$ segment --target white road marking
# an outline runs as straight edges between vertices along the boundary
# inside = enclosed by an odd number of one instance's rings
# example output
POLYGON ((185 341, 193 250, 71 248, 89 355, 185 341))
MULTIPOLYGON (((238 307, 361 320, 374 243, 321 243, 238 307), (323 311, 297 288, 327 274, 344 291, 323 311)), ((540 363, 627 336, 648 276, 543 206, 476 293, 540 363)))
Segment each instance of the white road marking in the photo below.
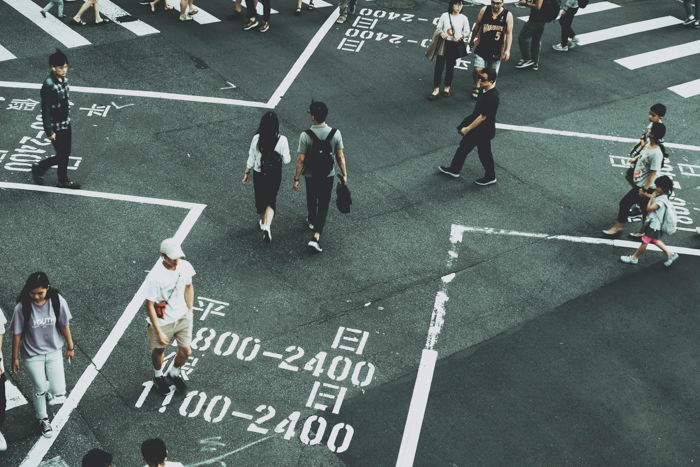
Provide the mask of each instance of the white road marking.
POLYGON ((339 15, 339 10, 337 7, 326 20, 321 27, 316 33, 273 94, 266 104, 271 108, 275 108, 279 103, 284 95, 291 86, 296 78, 312 55, 325 36, 333 26, 339 15))
POLYGON ((123 16, 132 16, 127 12, 110 0, 100 0, 100 14, 106 16, 115 23, 125 28, 138 36, 142 36, 159 33, 157 29, 140 20, 124 22, 117 21, 117 18, 123 16))
MULTIPOLYGON (((76 86, 71 86, 71 92, 97 94, 116 95, 140 97, 152 98, 181 101, 232 105, 248 107, 271 108, 269 104, 260 102, 213 97, 180 94, 148 91, 117 89, 76 86)), ((0 88, 3 87, 25 89, 40 89, 42 84, 36 83, 31 83, 0 81, 0 88)))
POLYGON ((45 18, 41 16, 41 12, 42 8, 33 2, 26 0, 3 0, 8 4, 43 30, 52 36, 56 40, 70 48, 92 44, 90 42, 56 17, 49 15, 45 18))
MULTIPOLYGON (((585 8, 579 8, 575 16, 576 17, 588 14, 596 13, 613 9, 621 7, 620 6, 611 2, 603 1, 601 2, 591 3, 585 8)), ((529 16, 519 16, 518 19, 525 21, 529 20, 529 16)))
MULTIPOLYGON (((221 20, 205 11, 195 4, 195 9, 199 10, 196 14, 191 16, 192 19, 199 24, 208 24, 218 22, 222 21, 221 20)), ((180 5, 178 1, 169 0, 165 0, 169 6, 173 7, 176 11, 180 12, 180 5)), ((177 19, 174 21, 178 21, 177 19)))
POLYGON ((578 42, 578 46, 586 45, 603 41, 613 39, 643 32, 647 32, 669 26, 681 24, 683 21, 672 16, 665 16, 657 18, 622 25, 582 34, 577 34, 578 42))
MULTIPOLYGON (((221 455, 214 458, 190 464, 186 464, 185 467, 196 467, 204 465, 211 465, 216 462, 219 462, 223 459, 231 455, 235 454, 251 447, 264 441, 272 438, 272 435, 260 439, 256 441, 247 444, 237 449, 227 453, 221 455)), ((221 463, 218 465, 226 465, 225 463, 221 463)))
POLYGON ((11 410, 11 409, 25 405, 28 403, 26 399, 15 385, 7 378, 5 382, 6 402, 6 410, 11 410))
POLYGON ((700 94, 700 79, 691 81, 667 88, 670 90, 684 98, 692 97, 700 94))
MULTIPOLYGON (((145 298, 145 283, 142 283, 113 328, 71 391, 52 421, 54 436, 50 438, 39 437, 20 465, 20 467, 33 467, 39 465, 59 435, 62 429, 88 389, 104 365, 128 327, 138 312, 145 298)), ((89 197, 177 207, 188 209, 188 213, 173 237, 179 242, 183 242, 195 223, 202 213, 206 205, 201 204, 141 197, 137 196, 64 189, 42 186, 0 182, 0 188, 59 193, 67 195, 89 197)))
POLYGON ((281 359, 282 359, 283 356, 281 354, 267 351, 263 351, 262 354, 264 356, 272 358, 281 359))
POLYGON ((697 54, 700 54, 700 40, 665 48, 614 60, 614 61, 619 64, 630 70, 635 70, 643 67, 657 64, 697 54))
POLYGON ((14 59, 16 58, 16 56, 10 52, 10 51, 1 45, 0 46, 0 61, 4 61, 14 59))
POLYGON ((233 416, 244 419, 251 420, 253 419, 253 415, 247 414, 241 412, 235 411, 234 411, 230 414, 233 416))

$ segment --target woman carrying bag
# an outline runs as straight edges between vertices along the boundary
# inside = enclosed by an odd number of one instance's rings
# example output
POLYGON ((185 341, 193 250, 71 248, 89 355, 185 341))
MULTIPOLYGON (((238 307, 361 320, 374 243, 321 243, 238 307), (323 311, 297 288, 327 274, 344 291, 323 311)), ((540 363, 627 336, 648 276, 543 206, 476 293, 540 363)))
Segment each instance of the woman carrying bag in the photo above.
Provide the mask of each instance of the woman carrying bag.
POLYGON ((253 179, 256 210, 260 217, 259 226, 263 233, 263 241, 271 242, 271 225, 276 209, 276 198, 280 187, 282 172, 282 164, 288 164, 291 159, 287 137, 279 134, 279 123, 278 118, 274 112, 270 111, 263 115, 260 121, 259 127, 251 142, 245 172, 242 183, 248 184, 250 173, 253 169, 253 179))
POLYGON ((51 437, 53 432, 47 411, 47 395, 49 405, 58 405, 65 401, 66 387, 62 352, 63 346, 67 344, 66 357, 70 362, 74 357, 74 345, 69 325, 72 316, 65 300, 58 291, 50 286, 47 275, 42 272, 35 272, 30 275, 18 297, 11 322, 11 328, 13 336, 12 347, 12 372, 16 374, 20 371, 20 354, 34 386, 34 410, 43 437, 51 437))
POLYGON ((456 60, 466 55, 466 45, 464 41, 468 39, 470 30, 468 18, 461 14, 462 6, 462 0, 449 0, 448 10, 440 16, 432 42, 429 47, 429 52, 433 49, 436 60, 434 74, 434 90, 427 98, 432 101, 440 95, 440 85, 442 81, 443 67, 445 71, 443 97, 451 97, 451 87, 456 60), (444 47, 440 44, 435 41, 444 41, 444 47))

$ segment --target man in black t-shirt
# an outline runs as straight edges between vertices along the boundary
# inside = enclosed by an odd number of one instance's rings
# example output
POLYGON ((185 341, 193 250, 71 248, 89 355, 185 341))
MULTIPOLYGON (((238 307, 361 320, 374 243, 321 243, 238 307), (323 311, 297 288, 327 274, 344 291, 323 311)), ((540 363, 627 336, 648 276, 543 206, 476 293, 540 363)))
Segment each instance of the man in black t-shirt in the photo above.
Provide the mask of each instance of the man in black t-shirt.
POLYGON ((495 87, 497 76, 496 70, 486 68, 480 75, 480 83, 481 91, 473 112, 457 127, 458 131, 463 137, 457 150, 449 166, 438 166, 439 172, 457 179, 467 156, 472 149, 476 146, 479 154, 479 158, 485 171, 484 177, 475 180, 475 184, 483 186, 496 183, 495 169, 491 147, 491 141, 495 135, 495 119, 499 104, 499 94, 495 87))

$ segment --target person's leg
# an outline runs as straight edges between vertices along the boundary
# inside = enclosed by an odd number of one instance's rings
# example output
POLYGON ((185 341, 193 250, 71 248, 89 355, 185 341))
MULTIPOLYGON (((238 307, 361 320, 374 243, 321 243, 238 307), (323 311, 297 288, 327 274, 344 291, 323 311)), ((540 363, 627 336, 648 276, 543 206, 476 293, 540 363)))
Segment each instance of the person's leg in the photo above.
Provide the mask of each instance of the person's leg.
POLYGON ((186 20, 188 17, 187 13, 186 15, 188 5, 188 1, 186 0, 180 0, 180 17, 179 15, 180 20, 186 20))
POLYGON ((89 0, 86 0, 81 6, 76 14, 73 18, 74 21, 79 22, 82 20, 82 16, 92 5, 89 0))
POLYGON ((152 353, 151 355, 153 368, 157 371, 162 371, 163 364, 164 360, 164 354, 165 348, 158 348, 156 349, 152 349, 152 353))
POLYGON ((62 396, 66 394, 66 387, 62 350, 58 350, 46 355, 46 371, 49 387, 49 394, 53 396, 62 396))
POLYGON ((46 359, 44 355, 39 355, 34 357, 26 358, 23 363, 28 372, 34 388, 34 395, 33 399, 36 418, 40 420, 48 418, 46 396, 48 389, 45 366, 46 359))
POLYGON ((338 5, 341 17, 347 17, 349 6, 349 0, 339 0, 338 5))
POLYGON ((478 140, 477 145, 478 155, 481 163, 485 171, 484 178, 488 180, 492 180, 496 178, 495 171, 495 167, 492 153, 491 148, 491 140, 489 139, 478 140))
POLYGON ((456 57, 448 57, 446 60, 446 66, 445 83, 444 92, 450 92, 451 84, 453 80, 454 70, 456 63, 456 57))
POLYGON ((59 183, 66 183, 68 180, 68 166, 72 145, 72 131, 70 127, 68 129, 60 131, 56 133, 56 142, 55 146, 57 153, 57 158, 56 162, 57 166, 57 176, 59 183))
POLYGON ((445 67, 446 59, 444 55, 440 56, 436 56, 435 63, 433 84, 434 86, 433 94, 436 95, 439 93, 439 89, 442 79, 443 68, 445 67))
POLYGON ((246 5, 247 15, 249 19, 249 21, 254 21, 257 19, 257 15, 256 10, 257 0, 247 0, 246 5))
POLYGON ((99 0, 92 0, 93 4, 94 13, 95 19, 95 23, 99 23, 103 21, 103 19, 100 14, 100 9, 99 0))
POLYGON ((568 45, 570 17, 570 10, 566 10, 564 14, 560 17, 559 21, 561 30, 560 37, 560 45, 563 47, 568 45))
POLYGON ((307 218, 309 224, 316 225, 316 220, 318 209, 318 204, 316 183, 314 177, 304 177, 306 188, 307 212, 307 218))
MULTIPOLYGON (((684 7, 686 14, 686 18, 690 18, 693 14, 692 6, 693 0, 683 0, 684 7)), ((696 4, 697 6, 697 1, 696 4)))
POLYGON ((55 1, 57 5, 57 11, 59 19, 64 17, 64 4, 63 0, 57 0, 59 1, 55 1))
POLYGON ((631 256, 632 259, 638 260, 641 255, 646 251, 648 245, 646 243, 642 243, 638 248, 631 256))
POLYGON ((192 15, 196 14, 199 10, 198 9, 194 7, 193 2, 195 0, 188 0, 188 6, 189 14, 192 15))
POLYGON ((534 29, 531 38, 530 46, 531 58, 535 63, 539 63, 539 59, 541 47, 541 39, 544 31, 545 23, 541 23, 537 22, 539 23, 534 23, 534 29))
POLYGON ((477 143, 476 139, 472 137, 468 134, 463 137, 453 157, 449 167, 449 170, 454 173, 459 173, 463 167, 465 161, 467 156, 477 143))
POLYGON ((318 203, 318 211, 314 226, 315 237, 319 239, 323 231, 328 213, 334 181, 334 177, 325 177, 318 180, 318 189, 317 193, 318 203))
POLYGON ((572 26, 574 18, 578 11, 578 8, 574 8, 567 11, 570 13, 570 18, 568 24, 568 34, 569 38, 574 39, 576 36, 575 31, 574 31, 572 26))
POLYGON ((522 59, 527 61, 532 59, 531 50, 530 46, 535 29, 534 22, 528 21, 523 27, 518 37, 518 41, 522 59))
POLYGON ((187 361, 192 352, 190 346, 182 347, 178 346, 178 350, 174 362, 174 368, 180 369, 187 361))
POLYGON ((52 0, 41 10, 45 13, 50 11, 54 4, 54 0, 52 0))
POLYGON ((635 186, 636 187, 631 188, 619 202, 619 208, 618 212, 617 221, 619 224, 623 224, 627 222, 630 209, 637 202, 639 198, 638 192, 639 188, 635 186))
POLYGON ((271 11, 271 0, 262 0, 263 6, 263 19, 264 23, 269 23, 270 19, 271 11))
POLYGON ((4 371, 0 376, 0 428, 3 424, 5 419, 6 413, 6 394, 5 385, 6 377, 4 371))
POLYGON ((656 240, 655 244, 662 252, 666 254, 666 256, 670 258, 673 254, 668 248, 661 240, 656 240))

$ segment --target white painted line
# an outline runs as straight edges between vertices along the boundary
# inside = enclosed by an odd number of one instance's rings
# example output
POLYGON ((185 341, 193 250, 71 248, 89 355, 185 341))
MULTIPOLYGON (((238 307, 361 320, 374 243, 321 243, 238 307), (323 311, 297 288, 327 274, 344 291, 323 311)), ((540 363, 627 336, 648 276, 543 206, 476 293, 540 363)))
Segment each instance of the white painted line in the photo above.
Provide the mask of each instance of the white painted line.
POLYGON ((283 356, 281 354, 272 352, 264 351, 263 351, 262 355, 268 357, 278 359, 282 359, 283 356))
POLYGON ((700 54, 700 40, 695 41, 670 47, 660 49, 615 60, 614 61, 619 64, 630 70, 635 70, 643 67, 657 64, 697 54, 700 54))
POLYGON ((339 16, 339 10, 337 7, 326 20, 313 37, 278 87, 268 101, 267 105, 274 109, 279 103, 286 92, 291 86, 298 75, 304 66, 333 25, 339 16))
POLYGON ((16 58, 17 57, 13 54, 7 49, 1 45, 0 46, 0 61, 2 61, 11 60, 16 58))
POLYGON ((398 456, 396 463, 396 467, 411 467, 413 464, 429 394, 438 353, 434 350, 423 349, 415 384, 398 456))
MULTIPOLYGON (((121 338, 139 311, 145 299, 145 277, 143 282, 109 334, 69 394, 64 403, 54 417, 52 421, 54 436, 50 438, 40 437, 35 443, 20 465, 20 467, 33 467, 39 465, 57 438, 71 415, 115 348, 121 338)), ((182 207, 189 208, 189 212, 173 237, 179 242, 182 243, 205 208, 204 204, 173 202, 182 207)), ((81 190, 64 190, 58 189, 60 193, 78 196, 84 196, 144 203, 148 198, 92 192, 81 192, 81 190)), ((47 189, 52 187, 6 183, 0 183, 0 188, 11 188, 27 190, 31 187, 36 191, 55 192, 47 189)), ((173 206, 170 201, 154 199, 156 202, 150 204, 173 206)))
MULTIPOLYGON (((620 6, 611 2, 604 1, 602 2, 591 3, 585 8, 579 8, 575 16, 576 17, 588 14, 596 13, 613 9, 621 7, 620 6)), ((529 16, 519 16, 518 19, 525 21, 529 20, 529 16)))
MULTIPOLYGON (((196 14, 191 16, 194 21, 201 25, 219 22, 222 21, 202 9, 196 4, 195 7, 198 11, 196 14)), ((169 6, 174 7, 176 11, 180 12, 180 6, 179 1, 175 0, 165 0, 169 6)))
MULTIPOLYGON (((71 92, 97 94, 116 95, 163 99, 190 102, 195 102, 219 104, 264 108, 273 108, 269 104, 260 102, 221 98, 158 92, 147 91, 101 88, 77 86, 71 86, 71 92)), ((0 81, 0 88, 4 87, 24 89, 40 89, 42 84, 34 83, 0 81)))
POLYGON ((578 45, 586 45, 639 33, 644 32, 648 32, 653 30, 675 25, 681 24, 683 20, 670 16, 656 18, 622 25, 582 34, 577 34, 578 41, 578 45))
MULTIPOLYGON (((637 142, 639 138, 631 138, 603 135, 551 129, 527 126, 513 125, 500 123, 496 123, 496 128, 504 130, 518 131, 530 133, 555 135, 564 136, 584 138, 599 140, 618 142, 633 143, 637 142)), ((700 152, 700 146, 664 142, 664 146, 673 148, 700 152)))
POLYGON ((700 79, 691 81, 667 88, 670 90, 684 98, 692 97, 700 94, 700 79))
MULTIPOLYGON (((456 237, 461 243, 464 232, 526 237, 537 238, 548 240, 555 240, 598 245, 608 245, 616 247, 635 249, 639 248, 640 242, 615 239, 592 237, 585 237, 562 235, 553 235, 542 233, 536 233, 524 232, 501 229, 455 225, 454 227, 456 237)), ((669 249, 682 255, 696 256, 700 256, 700 249, 697 249, 667 245, 669 249)), ((650 243, 649 248, 658 251, 662 250, 650 243)))
POLYGON ((249 414, 241 413, 243 412, 234 411, 230 414, 233 416, 244 419, 251 420, 253 419, 253 416, 249 414))
POLYGON ((216 465, 220 465, 226 466, 226 463, 222 462, 222 459, 242 451, 262 442, 269 439, 273 438, 275 436, 271 435, 247 444, 237 449, 227 453, 221 455, 214 458, 190 464, 186 464, 185 467, 196 467, 206 465, 211 465, 215 463, 219 463, 216 465))
POLYGON ((100 0, 100 14, 106 16, 115 23, 125 28, 138 36, 142 36, 159 33, 157 29, 140 20, 124 22, 117 21, 117 18, 124 16, 132 16, 127 12, 110 0, 100 0))
POLYGON ((8 410, 25 405, 28 403, 26 399, 15 385, 8 379, 6 379, 5 384, 6 400, 6 404, 5 409, 8 410))
POLYGON ((41 16, 41 12, 42 8, 33 2, 26 0, 3 0, 8 4, 54 38, 69 48, 92 44, 90 42, 56 17, 49 15, 45 18, 41 16))

